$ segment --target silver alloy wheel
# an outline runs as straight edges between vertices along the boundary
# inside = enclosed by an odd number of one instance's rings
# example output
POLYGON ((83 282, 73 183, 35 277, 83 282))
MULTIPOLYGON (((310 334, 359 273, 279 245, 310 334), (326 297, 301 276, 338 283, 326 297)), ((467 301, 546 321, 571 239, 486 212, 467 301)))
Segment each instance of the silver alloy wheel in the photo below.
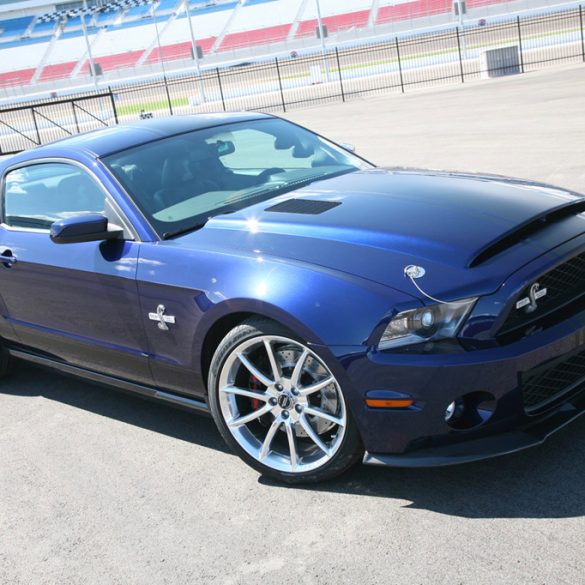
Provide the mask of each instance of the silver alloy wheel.
POLYGON ((347 423, 345 402, 337 381, 322 360, 308 348, 299 342, 283 336, 263 335, 242 342, 229 353, 219 373, 219 403, 222 415, 228 429, 239 445, 257 461, 275 470, 292 473, 302 473, 320 468, 332 459, 341 446, 346 430, 347 423))

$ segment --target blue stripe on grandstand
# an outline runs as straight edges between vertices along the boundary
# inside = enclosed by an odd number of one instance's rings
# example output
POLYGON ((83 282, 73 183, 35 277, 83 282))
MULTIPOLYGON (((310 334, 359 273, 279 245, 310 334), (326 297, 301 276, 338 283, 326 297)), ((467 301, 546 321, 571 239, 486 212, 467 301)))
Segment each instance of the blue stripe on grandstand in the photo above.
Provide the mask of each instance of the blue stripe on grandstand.
POLYGON ((56 21, 51 21, 49 22, 37 22, 34 26, 32 33, 33 35, 46 34, 52 34, 56 26, 56 21))
POLYGON ((226 10, 232 10, 237 6, 238 2, 231 2, 223 4, 208 6, 201 6, 201 2, 195 1, 190 4, 191 10, 193 14, 199 15, 226 10))
POLYGON ((266 3, 276 1, 274 0, 245 0, 244 5, 245 6, 249 6, 266 3))
POLYGON ((22 36, 26 31, 31 23, 34 17, 30 16, 29 17, 25 17, 1 21, 0 22, 0 30, 2 30, 0 36, 8 37, 17 36, 22 36))
POLYGON ((0 36, 0 47, 3 49, 13 47, 17 47, 25 45, 29 45, 41 43, 45 43, 50 41, 53 35, 47 36, 35 37, 24 39, 20 39, 8 41, 2 41, 2 38, 0 36))
POLYGON ((156 8, 157 13, 167 12, 169 11, 173 11, 177 8, 178 2, 178 0, 161 0, 158 5, 157 10, 156 8))
POLYGON ((99 26, 103 26, 108 25, 112 23, 119 17, 121 11, 114 11, 108 12, 99 13, 96 20, 99 26))
POLYGON ((125 14, 124 19, 133 19, 140 18, 144 17, 148 15, 151 9, 151 4, 139 6, 132 8, 125 14))
POLYGON ((69 30, 75 28, 81 28, 82 25, 80 16, 76 16, 74 17, 69 17, 67 20, 64 30, 69 30))
MULTIPOLYGON (((145 19, 136 20, 128 22, 124 22, 121 24, 107 27, 108 30, 120 30, 128 28, 132 28, 142 26, 153 23, 153 18, 149 18, 145 19)), ((157 24, 160 26, 164 24, 168 19, 171 15, 157 15, 157 24)))
MULTIPOLYGON (((83 29, 78 29, 80 30, 66 31, 60 35, 59 40, 73 38, 83 36, 83 29)), ((88 27, 87 32, 88 36, 97 34, 98 30, 96 27, 88 27)))

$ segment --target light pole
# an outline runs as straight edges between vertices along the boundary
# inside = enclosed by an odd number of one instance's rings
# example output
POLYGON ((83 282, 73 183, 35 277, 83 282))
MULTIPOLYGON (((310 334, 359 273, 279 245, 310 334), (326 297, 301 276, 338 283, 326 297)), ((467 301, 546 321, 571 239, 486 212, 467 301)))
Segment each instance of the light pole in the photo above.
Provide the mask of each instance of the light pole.
POLYGON ((319 0, 315 0, 316 5, 318 26, 321 49, 323 61, 325 66, 326 76, 327 81, 329 81, 329 66, 326 55, 326 50, 324 32, 323 27, 319 0))
POLYGON ((160 37, 156 15, 156 10, 153 6, 152 15, 155 29, 157 45, 159 53, 159 61, 161 66, 165 88, 166 93, 168 102, 169 111, 172 116, 173 114, 172 103, 167 82, 166 71, 164 63, 164 59, 162 53, 162 49, 160 41, 160 37))
POLYGON ((462 49, 465 56, 467 55, 465 39, 463 26, 464 26, 463 18, 464 12, 466 9, 465 0, 454 0, 454 5, 456 6, 456 10, 458 18, 458 24, 461 34, 461 39, 462 49))
POLYGON ((98 84, 96 72, 93 57, 91 50, 91 46, 88 38, 86 25, 85 21, 85 17, 88 9, 86 0, 83 0, 83 12, 81 16, 82 28, 83 33, 90 65, 90 75, 92 76, 96 89, 98 88, 98 84))
POLYGON ((193 57, 195 61, 196 71, 199 81, 200 91, 203 103, 206 101, 204 83, 201 74, 199 59, 192 21, 190 9, 190 0, 185 0, 184 5, 185 11, 186 9, 190 33, 192 47, 193 57))

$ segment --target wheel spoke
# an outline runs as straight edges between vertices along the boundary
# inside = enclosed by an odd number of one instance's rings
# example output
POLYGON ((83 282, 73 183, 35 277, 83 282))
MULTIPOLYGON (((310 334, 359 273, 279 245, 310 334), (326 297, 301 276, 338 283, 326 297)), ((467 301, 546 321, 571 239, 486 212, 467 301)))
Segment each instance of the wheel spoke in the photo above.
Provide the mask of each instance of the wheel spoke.
POLYGON ((343 420, 332 415, 319 408, 315 407, 306 407, 303 412, 307 415, 311 415, 322 418, 339 426, 343 427, 345 424, 343 420))
POLYGON ((220 389, 223 392, 230 394, 247 397, 252 399, 256 399, 264 402, 268 401, 270 397, 263 393, 233 386, 228 386, 220 389))
POLYGON ((293 372, 291 376, 291 385, 294 387, 298 387, 300 379, 302 372, 302 368, 309 354, 308 350, 305 349, 295 365, 293 372))
POLYGON ((291 466, 291 470, 294 471, 298 463, 298 455, 296 442, 296 438, 294 430, 290 423, 285 423, 285 427, 289 445, 290 457, 291 466))
POLYGON ((273 406, 267 403, 259 409, 240 417, 234 418, 226 422, 229 427, 238 427, 249 423, 266 414, 272 410, 273 406))
POLYGON ((328 386, 334 382, 334 377, 330 376, 325 379, 321 381, 306 387, 299 389, 300 395, 305 396, 315 393, 323 389, 328 386))
POLYGON ((313 472, 317 473, 327 468, 343 448, 350 422, 341 388, 329 367, 305 344, 282 334, 259 332, 241 341, 236 334, 228 351, 221 363, 214 363, 214 371, 218 370, 213 390, 216 394, 218 408, 224 425, 244 453, 256 461, 256 465, 286 476, 313 472), (285 398, 292 400, 289 405, 285 398))
POLYGON ((279 416, 275 418, 270 427, 262 444, 259 454, 259 458, 261 461, 268 455, 272 441, 276 433, 282 424, 284 420, 279 416))
POLYGON ((272 385, 275 381, 270 379, 263 373, 249 360, 247 356, 240 352, 241 353, 237 353, 237 356, 240 361, 249 372, 265 386, 268 387, 272 385))
POLYGON ((306 432, 311 440, 317 445, 317 447, 327 455, 329 455, 329 449, 321 439, 312 427, 309 420, 303 414, 299 419, 301 424, 303 428, 306 432))
POLYGON ((268 357, 273 375, 274 381, 279 380, 281 376, 272 347, 270 342, 268 339, 264 339, 264 344, 268 357))

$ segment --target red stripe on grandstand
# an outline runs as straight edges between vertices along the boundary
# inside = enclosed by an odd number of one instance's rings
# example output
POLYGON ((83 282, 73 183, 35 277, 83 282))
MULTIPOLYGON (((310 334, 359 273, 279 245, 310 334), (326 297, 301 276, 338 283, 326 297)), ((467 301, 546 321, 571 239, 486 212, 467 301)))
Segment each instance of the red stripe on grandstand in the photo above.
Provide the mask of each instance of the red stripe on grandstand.
POLYGON ((247 31, 229 34, 225 36, 218 50, 221 51, 267 43, 280 42, 286 40, 292 24, 287 24, 268 27, 261 29, 247 31))
MULTIPOLYGON (((322 17, 323 24, 327 26, 328 32, 336 32, 341 30, 345 30, 353 28, 362 28, 366 26, 368 22, 370 11, 367 10, 326 17, 322 17)), ((296 36, 299 37, 314 35, 318 25, 317 19, 309 19, 301 22, 298 28, 296 36)))
POLYGON ((488 5, 499 4, 505 3, 508 0, 467 0, 467 7, 470 8, 475 8, 488 5))
POLYGON ((54 64, 45 66, 38 81, 44 81, 65 78, 70 76, 77 63, 75 62, 67 62, 69 63, 54 64))
MULTIPOLYGON (((94 58, 94 63, 101 65, 103 71, 105 72, 127 67, 135 66, 138 60, 144 52, 144 50, 140 50, 136 51, 129 51, 125 53, 103 56, 94 58)), ((88 73, 89 69, 88 61, 85 62, 81 70, 81 73, 88 73)))
MULTIPOLYGON (((164 61, 169 61, 183 59, 192 59, 192 44, 190 41, 175 44, 162 46, 160 53, 164 61)), ((204 39, 197 39, 197 45, 201 46, 203 53, 206 54, 209 52, 217 37, 212 37, 204 39)), ((144 63, 149 64, 155 63, 160 60, 158 46, 150 54, 144 63)))
POLYGON ((24 85, 29 84, 36 70, 36 68, 29 69, 9 72, 0 74, 0 86, 5 87, 19 85, 24 85))
POLYGON ((452 11, 453 4, 452 0, 416 0, 414 1, 391 6, 380 7, 377 15, 376 24, 380 24, 395 21, 434 15, 452 11))

